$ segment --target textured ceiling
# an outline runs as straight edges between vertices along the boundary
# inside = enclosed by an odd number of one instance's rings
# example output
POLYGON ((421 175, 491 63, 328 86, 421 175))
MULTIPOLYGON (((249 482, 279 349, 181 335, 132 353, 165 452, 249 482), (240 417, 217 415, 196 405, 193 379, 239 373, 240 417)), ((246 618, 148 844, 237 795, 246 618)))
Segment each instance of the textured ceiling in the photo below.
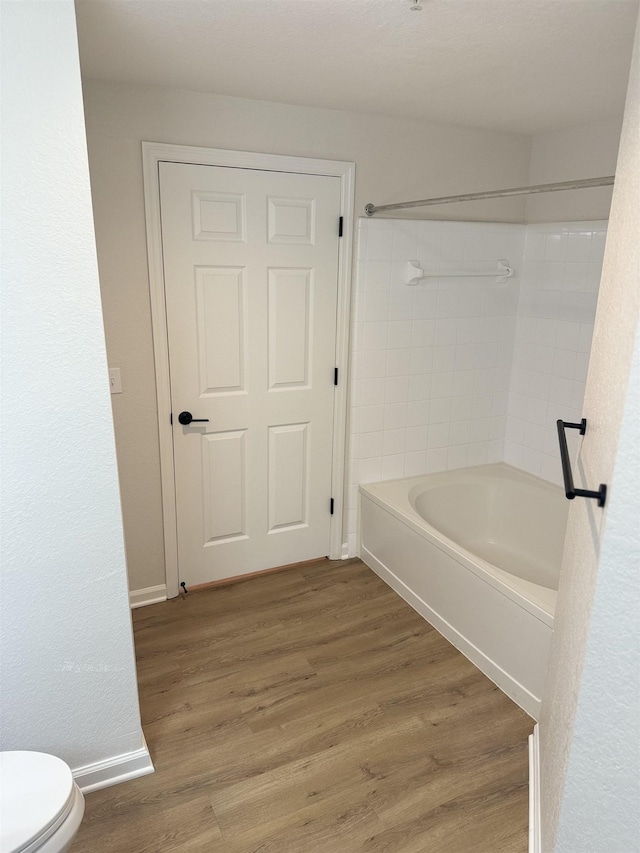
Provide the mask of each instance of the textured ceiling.
POLYGON ((422 0, 423 11, 410 11, 410 0, 76 0, 83 75, 90 78, 162 86, 294 104, 375 113, 527 133, 621 115, 639 0, 422 0))

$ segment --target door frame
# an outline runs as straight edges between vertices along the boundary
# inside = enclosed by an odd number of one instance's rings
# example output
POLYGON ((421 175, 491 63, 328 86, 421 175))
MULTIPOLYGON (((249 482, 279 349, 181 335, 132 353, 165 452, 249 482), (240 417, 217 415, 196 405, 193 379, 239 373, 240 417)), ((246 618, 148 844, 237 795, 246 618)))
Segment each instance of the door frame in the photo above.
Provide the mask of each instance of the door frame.
POLYGON ((336 364, 342 377, 335 391, 331 485, 335 511, 330 520, 330 558, 339 560, 343 555, 343 527, 349 344, 354 204, 355 163, 281 155, 148 142, 142 142, 143 177, 149 280, 157 400, 167 599, 179 595, 176 498, 172 427, 170 422, 171 398, 166 308, 161 229, 159 163, 166 162, 227 167, 338 177, 341 182, 341 203, 340 214, 343 218, 342 238, 339 243, 336 340, 336 364))

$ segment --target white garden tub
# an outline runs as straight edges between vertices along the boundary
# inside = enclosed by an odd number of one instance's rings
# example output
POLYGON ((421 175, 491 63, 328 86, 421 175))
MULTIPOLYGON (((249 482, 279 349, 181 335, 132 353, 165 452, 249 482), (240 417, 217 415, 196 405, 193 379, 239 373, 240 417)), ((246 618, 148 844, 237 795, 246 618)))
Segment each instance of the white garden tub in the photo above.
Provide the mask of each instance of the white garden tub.
POLYGON ((366 563, 454 645, 534 718, 538 718, 553 625, 557 585, 569 506, 560 488, 502 463, 360 486, 360 556, 366 563))

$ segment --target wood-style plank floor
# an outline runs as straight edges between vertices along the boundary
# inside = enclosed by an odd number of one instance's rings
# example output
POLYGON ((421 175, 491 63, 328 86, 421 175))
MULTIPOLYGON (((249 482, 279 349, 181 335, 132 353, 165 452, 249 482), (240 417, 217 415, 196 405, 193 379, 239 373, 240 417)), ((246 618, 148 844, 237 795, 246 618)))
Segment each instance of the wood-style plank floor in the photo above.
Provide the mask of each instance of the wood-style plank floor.
POLYGON ((222 587, 191 593, 187 597, 133 611, 143 726, 157 773, 87 795, 85 819, 71 853, 331 853, 467 853, 525 853, 527 846, 527 739, 534 722, 502 693, 359 560, 316 563, 222 587))

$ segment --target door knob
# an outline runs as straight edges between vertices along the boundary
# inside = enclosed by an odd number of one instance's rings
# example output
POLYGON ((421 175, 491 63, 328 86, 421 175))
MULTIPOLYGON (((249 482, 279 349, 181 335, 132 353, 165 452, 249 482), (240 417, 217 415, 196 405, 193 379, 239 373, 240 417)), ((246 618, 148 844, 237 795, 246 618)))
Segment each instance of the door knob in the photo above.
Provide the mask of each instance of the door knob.
POLYGON ((183 425, 188 425, 194 423, 209 422, 209 419, 199 419, 193 418, 192 414, 188 411, 184 411, 179 414, 178 419, 179 423, 183 425))

